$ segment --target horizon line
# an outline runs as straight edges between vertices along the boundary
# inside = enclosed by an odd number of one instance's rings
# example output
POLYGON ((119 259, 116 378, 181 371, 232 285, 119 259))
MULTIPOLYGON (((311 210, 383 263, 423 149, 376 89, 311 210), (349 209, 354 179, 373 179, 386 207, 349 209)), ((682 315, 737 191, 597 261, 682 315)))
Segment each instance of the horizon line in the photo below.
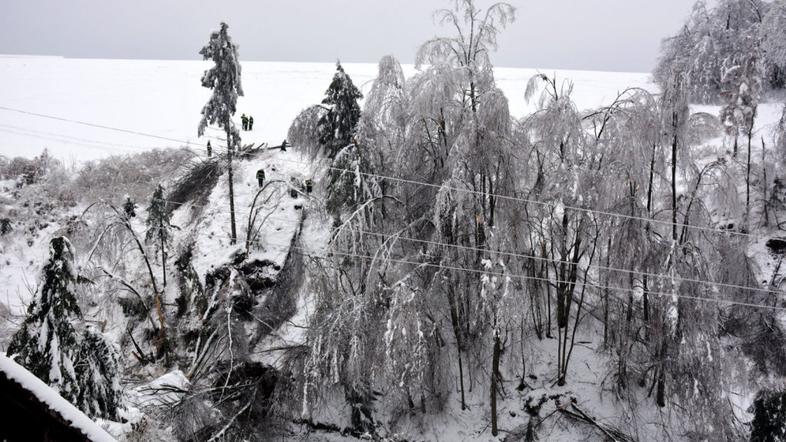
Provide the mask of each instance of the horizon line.
MULTIPOLYGON (((108 60, 131 61, 189 61, 200 62, 204 61, 197 57, 191 58, 152 58, 130 57, 75 56, 58 55, 54 54, 28 54, 0 53, 0 59, 19 58, 41 58, 75 60, 108 60)), ((591 68, 576 68, 554 67, 545 68, 541 67, 525 66, 494 65, 494 69, 524 69, 548 71, 600 72, 630 74, 649 75, 653 72, 643 71, 619 70, 607 70, 591 68)), ((337 61, 316 61, 294 60, 268 60, 246 59, 241 61, 241 66, 243 62, 262 63, 288 63, 311 64, 335 64, 337 61)), ((340 61, 342 65, 351 65, 378 64, 379 60, 375 61, 340 61)), ((403 62, 399 61, 402 66, 414 66, 413 62, 403 62)))

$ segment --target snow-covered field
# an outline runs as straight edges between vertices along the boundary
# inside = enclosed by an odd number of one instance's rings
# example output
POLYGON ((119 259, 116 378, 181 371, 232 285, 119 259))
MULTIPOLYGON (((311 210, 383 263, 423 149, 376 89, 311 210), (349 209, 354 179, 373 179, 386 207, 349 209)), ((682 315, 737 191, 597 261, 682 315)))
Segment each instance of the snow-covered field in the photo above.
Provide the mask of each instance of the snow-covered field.
MULTIPOLYGON (((201 86, 200 77, 210 63, 200 61, 76 59, 53 57, 0 56, 0 151, 0 155, 34 157, 45 147, 55 156, 70 163, 156 148, 206 143, 196 135, 201 109, 210 92, 201 86), (11 111, 8 108, 162 137, 170 140, 111 130, 11 111)), ((284 138, 291 122, 300 110, 321 100, 335 70, 333 63, 242 62, 242 79, 245 96, 240 98, 237 119, 243 113, 255 116, 254 132, 244 134, 244 142, 279 144, 284 138)), ((649 74, 509 68, 496 68, 497 83, 509 99, 512 115, 522 117, 534 108, 534 102, 528 105, 523 99, 526 81, 537 72, 572 81, 574 85, 573 97, 580 109, 606 104, 626 87, 654 88, 649 74)), ((349 63, 342 65, 363 92, 367 92, 377 72, 376 63, 349 63)), ((409 77, 416 72, 415 67, 407 64, 404 68, 409 77)), ((208 135, 221 136, 220 132, 208 129, 208 135)))

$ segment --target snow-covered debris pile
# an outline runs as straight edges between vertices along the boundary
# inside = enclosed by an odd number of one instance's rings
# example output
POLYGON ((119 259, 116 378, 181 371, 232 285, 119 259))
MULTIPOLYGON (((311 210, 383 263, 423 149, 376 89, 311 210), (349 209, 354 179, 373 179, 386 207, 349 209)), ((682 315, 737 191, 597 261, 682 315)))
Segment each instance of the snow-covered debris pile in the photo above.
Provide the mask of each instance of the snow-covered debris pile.
MULTIPOLYGON (((1 390, 10 397, 3 397, 4 406, 17 406, 25 409, 29 413, 32 408, 41 408, 53 420, 49 422, 59 422, 65 427, 64 434, 72 434, 93 442, 114 441, 113 437, 73 405, 60 396, 57 392, 24 368, 3 354, 0 354, 0 385, 6 384, 1 390), (18 396, 11 392, 14 391, 19 392, 18 396), (73 432, 65 433, 71 428, 73 432)), ((0 431, 0 436, 9 430, 13 423, 9 420, 3 424, 4 430, 0 431)), ((40 422, 44 425, 48 422, 40 422)))
POLYGON ((150 406, 168 406, 177 403, 189 391, 190 383, 183 372, 179 370, 175 370, 159 377, 149 383, 139 387, 135 391, 139 396, 139 400, 138 404, 143 407, 150 406))

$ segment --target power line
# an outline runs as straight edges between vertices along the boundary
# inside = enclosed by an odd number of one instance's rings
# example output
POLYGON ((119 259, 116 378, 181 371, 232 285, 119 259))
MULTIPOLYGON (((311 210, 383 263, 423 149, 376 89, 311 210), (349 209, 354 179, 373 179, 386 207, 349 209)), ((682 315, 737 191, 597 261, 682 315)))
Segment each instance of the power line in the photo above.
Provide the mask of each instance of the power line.
MULTIPOLYGON (((440 269, 492 276, 507 277, 524 280, 529 280, 553 283, 551 279, 536 276, 495 272, 448 265, 392 258, 387 258, 382 261, 421 266, 425 266, 440 269)), ((722 303, 754 308, 761 308, 775 310, 786 310, 786 308, 782 307, 728 300, 710 298, 647 290, 646 294, 661 297, 665 296, 707 302, 722 303)), ((306 256, 319 259, 328 259, 332 256, 341 256, 371 260, 378 260, 378 256, 365 255, 322 249, 329 254, 317 255, 310 253, 310 249, 298 246, 292 246, 290 242, 282 243, 272 242, 267 242, 267 246, 287 247, 304 252, 306 256)), ((638 293, 640 289, 605 285, 577 281, 575 285, 586 285, 601 290, 611 290, 638 293)), ((658 275, 650 275, 664 278, 668 277, 673 279, 722 286, 726 284, 700 280, 689 280, 662 274, 658 275)), ((270 219, 281 221, 292 221, 291 218, 270 217, 270 219)), ((608 267, 609 270, 620 271, 642 274, 643 273, 608 267)), ((754 288, 732 285, 732 287, 748 290, 758 290, 754 288)), ((16 265, 8 265, 3 267, 12 267, 27 268, 26 266, 16 265)), ((552 262, 562 262, 560 261, 548 260, 552 262)), ((405 238, 396 237, 400 240, 405 238)), ((757 289, 770 292, 764 289, 757 289)))
MULTIPOLYGON (((591 214, 595 214, 614 217, 624 219, 636 220, 668 226, 676 226, 680 228, 684 228, 704 231, 729 235, 734 235, 749 238, 758 238, 757 235, 709 227, 705 227, 681 223, 674 223, 656 219, 599 210, 583 208, 561 204, 550 203, 526 198, 484 192, 445 185, 441 185, 419 181, 363 172, 359 172, 355 170, 338 168, 331 166, 326 166, 326 168, 337 171, 356 173, 366 176, 408 184, 419 185, 440 189, 445 189, 453 191, 497 198, 510 201, 528 203, 539 205, 552 209, 560 208, 570 210, 591 214)), ((285 159, 279 159, 282 161, 292 161, 285 159)))
MULTIPOLYGON (((493 252, 505 256, 549 262, 547 263, 565 264, 574 265, 572 261, 554 259, 533 255, 504 251, 494 250, 427 240, 397 235, 392 235, 360 229, 356 231, 362 234, 379 237, 386 242, 392 238, 418 243, 471 251, 485 253, 493 252)), ((587 267, 602 270, 649 277, 661 279, 668 278, 683 282, 695 283, 727 288, 768 293, 783 293, 778 289, 769 289, 757 287, 750 287, 741 285, 691 278, 687 278, 656 273, 632 270, 594 264, 587 267)), ((189 204, 165 199, 160 199, 160 201, 180 205, 189 204)), ((209 205, 201 204, 191 204, 192 206, 205 207, 209 205)))
MULTIPOLYGON (((600 210, 584 208, 562 204, 558 205, 553 203, 500 194, 479 192, 475 190, 445 185, 441 185, 420 181, 364 172, 360 172, 351 169, 337 168, 331 165, 325 168, 342 172, 359 173, 360 175, 393 181, 408 184, 420 185, 440 189, 446 189, 458 192, 467 193, 489 197, 493 197, 504 200, 540 205, 553 210, 558 207, 565 209, 584 213, 608 216, 624 219, 637 220, 672 227, 677 227, 749 238, 758 239, 758 235, 709 227, 698 226, 682 223, 677 223, 649 218, 600 210)), ((206 147, 206 144, 197 143, 130 130, 96 124, 54 116, 31 112, 18 109, 0 106, 0 109, 39 117, 46 118, 110 130, 118 131, 191 145, 206 147)), ((293 162, 293 160, 279 158, 279 160, 293 162)))
MULTIPOLYGON (((567 264, 572 265, 577 264, 570 261, 526 254, 494 250, 427 240, 403 236, 368 231, 361 229, 356 231, 362 234, 379 237, 386 242, 391 239, 401 240, 419 243, 484 253, 494 253, 505 256, 540 261, 557 264, 567 264)), ((587 269, 592 268, 599 270, 609 271, 655 278, 661 279, 666 278, 672 279, 676 281, 694 283, 727 288, 758 292, 778 294, 784 293, 778 289, 769 289, 758 287, 750 287, 741 285, 698 279, 681 277, 658 273, 647 272, 600 265, 587 265, 587 269)), ((182 205, 187 204, 164 199, 157 199, 163 202, 171 202, 178 205, 182 205)), ((280 221, 292 221, 289 219, 279 218, 271 216, 269 219, 280 221)), ((204 207, 208 207, 208 205, 193 204, 193 206, 204 207)))
MULTIPOLYGON (((447 270, 464 272, 474 274, 512 278, 516 279, 537 281, 549 283, 554 283, 551 279, 535 276, 471 269, 462 267, 392 258, 382 260, 388 262, 434 268, 441 270, 447 270)), ((735 305, 753 308, 760 308, 779 311, 786 309, 782 307, 728 300, 709 298, 672 293, 652 291, 647 290, 646 294, 658 297, 669 297, 721 304, 735 305)), ((577 281, 574 285, 586 285, 601 290, 611 290, 635 293, 640 292, 635 288, 631 288, 603 285, 587 282, 577 281)), ((269 245, 284 247, 288 246, 301 252, 306 256, 318 259, 330 259, 329 255, 315 255, 308 249, 298 246, 290 246, 291 242, 284 244, 271 242, 269 245)), ((327 252, 332 255, 369 260, 373 261, 379 258, 375 256, 365 255, 335 251, 327 252)), ((13 267, 23 267, 21 266, 9 266, 13 267)))
MULTIPOLYGON (((360 233, 385 238, 386 241, 391 238, 413 242, 479 252, 494 253, 505 256, 542 261, 559 264, 578 265, 571 261, 554 259, 546 257, 480 248, 419 239, 410 237, 391 235, 387 235, 363 230, 359 230, 360 233)), ((679 277, 663 274, 624 269, 600 265, 589 265, 587 268, 644 276, 655 278, 668 278, 683 282, 688 282, 711 285, 734 289, 738 289, 771 293, 783 293, 779 290, 773 290, 756 287, 749 287, 740 285, 697 279, 679 277)))
MULTIPOLYGON (((76 137, 70 136, 63 134, 41 131, 31 130, 11 125, 0 124, 0 132, 23 136, 55 141, 78 145, 87 145, 86 147, 100 150, 105 149, 110 149, 127 153, 131 153, 142 152, 139 146, 132 146, 123 144, 113 143, 76 137)), ((141 148, 147 149, 145 146, 141 148)))
MULTIPOLYGON (((446 265, 396 259, 386 259, 383 261, 419 266, 423 266, 446 270, 461 271, 484 275, 515 278, 517 279, 543 281, 544 282, 553 283, 550 279, 526 275, 512 274, 501 272, 493 272, 446 265)), ((762 308, 774 310, 786 310, 786 307, 771 306, 759 304, 717 299, 663 292, 647 291, 647 293, 660 297, 672 297, 707 302, 722 303, 757 308, 762 308)), ((607 286, 590 283, 585 284, 598 289, 616 290, 636 293, 638 290, 634 288, 607 286)), ((378 258, 373 256, 331 251, 330 253, 334 255, 372 260, 376 260, 378 258)), ((306 255, 314 258, 325 259, 329 257, 325 256, 312 255, 307 253, 306 255)), ((292 247, 298 250, 308 251, 308 250, 297 246, 292 247)), ((576 282, 575 285, 586 285, 582 282, 576 282)))
MULTIPOLYGON (((325 166, 329 169, 344 172, 357 173, 366 176, 442 189, 446 189, 486 196, 492 196, 502 199, 536 204, 546 206, 552 209, 558 207, 554 204, 530 199, 490 193, 485 193, 472 190, 430 183, 356 171, 351 169, 338 168, 331 166, 325 166)), ((669 226, 675 225, 680 227, 748 237, 757 237, 753 235, 734 231, 669 222, 654 219, 597 210, 561 205, 565 209, 574 210, 583 212, 663 224, 669 226)), ((41 114, 0 106, 0 109, 47 118, 95 127, 174 141, 190 144, 190 142, 134 131, 106 126, 41 114)), ((755 291, 762 291, 770 293, 779 291, 703 280, 684 278, 674 278, 680 281, 714 285, 723 287, 755 291)), ((590 267, 604 270, 629 273, 658 278, 669 277, 666 275, 635 271, 595 265, 590 267)), ((440 245, 450 247, 469 249, 483 252, 489 250, 403 237, 398 237, 399 239, 440 245)), ((554 262, 571 264, 570 262, 560 261, 530 255, 526 255, 497 251, 501 254, 529 259, 539 259, 554 262)), ((278 160, 302 165, 302 163, 284 158, 277 158, 278 160)), ((364 234, 381 235, 375 232, 365 232, 364 234)), ((168 200, 176 204, 185 204, 168 200)))
POLYGON ((3 110, 32 116, 77 124, 90 127, 119 132, 157 139, 167 141, 180 143, 188 145, 193 144, 199 146, 206 147, 206 144, 190 141, 156 135, 138 131, 120 128, 93 123, 72 119, 56 116, 38 113, 4 106, 0 106, 0 110, 3 110))

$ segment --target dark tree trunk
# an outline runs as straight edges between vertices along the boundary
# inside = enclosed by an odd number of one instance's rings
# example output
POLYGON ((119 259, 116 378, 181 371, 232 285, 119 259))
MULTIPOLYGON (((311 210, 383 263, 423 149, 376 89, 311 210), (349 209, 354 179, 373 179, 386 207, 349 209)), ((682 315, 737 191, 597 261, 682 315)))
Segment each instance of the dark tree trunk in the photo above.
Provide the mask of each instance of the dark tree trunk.
POLYGON ((747 148, 747 156, 746 179, 746 228, 749 228, 748 224, 750 221, 750 186, 751 164, 751 145, 752 131, 753 129, 751 125, 748 131, 747 148))
POLYGON ((738 137, 735 133, 733 148, 733 157, 736 158, 738 151, 738 137))
POLYGON ((448 298, 452 325, 456 341, 458 361, 459 371, 459 377, 461 400, 461 409, 466 410, 465 394, 464 379, 462 355, 463 341, 461 335, 461 328, 458 311, 458 303, 455 298, 452 285, 448 289, 448 298))
MULTIPOLYGON (((653 144, 650 166, 647 194, 647 218, 651 217, 652 202, 652 198, 654 182, 654 175, 655 159, 657 144, 653 144)), ((649 320, 649 304, 648 281, 648 275, 643 275, 643 317, 646 326, 649 320)), ((648 239, 650 230, 650 223, 648 222, 645 229, 648 239)))
POLYGON ((498 330, 494 330, 494 339, 492 361, 492 365, 490 389, 491 422, 491 432, 493 436, 497 436, 498 432, 497 423, 497 387, 499 368, 500 354, 501 352, 499 334, 498 330))
POLYGON ((666 366, 665 362, 667 347, 666 338, 665 334, 662 338, 662 342, 660 352, 660 363, 658 369, 657 385, 656 396, 656 402, 658 406, 662 408, 666 406, 665 399, 665 372, 666 366))
POLYGON ((766 158, 766 146, 764 138, 761 138, 762 144, 762 194, 763 208, 764 222, 765 226, 769 227, 769 205, 767 195, 767 181, 766 158))
POLYGON ((609 272, 610 264, 611 237, 610 234, 607 241, 606 258, 605 264, 607 269, 605 273, 605 286, 603 290, 603 312, 604 334, 604 346, 609 346, 609 318, 610 308, 609 304, 610 298, 610 270, 609 272))
POLYGON ((231 231, 231 244, 236 244, 237 240, 235 213, 234 200, 233 177, 232 159, 233 155, 233 150, 228 121, 225 127, 227 128, 226 132, 227 138, 228 160, 228 169, 229 189, 230 209, 231 231))
POLYGON ((163 233, 163 223, 161 220, 159 228, 162 230, 159 233, 160 241, 162 261, 162 278, 163 288, 165 289, 167 284, 166 273, 166 264, 167 256, 165 247, 165 243, 163 233))
MULTIPOLYGON (((676 182, 677 160, 677 155, 678 139, 676 133, 673 138, 672 147, 671 181, 672 199, 672 237, 673 241, 677 241, 677 205, 676 182)), ((675 112, 673 116, 674 122, 674 130, 676 130, 678 117, 675 112)))

